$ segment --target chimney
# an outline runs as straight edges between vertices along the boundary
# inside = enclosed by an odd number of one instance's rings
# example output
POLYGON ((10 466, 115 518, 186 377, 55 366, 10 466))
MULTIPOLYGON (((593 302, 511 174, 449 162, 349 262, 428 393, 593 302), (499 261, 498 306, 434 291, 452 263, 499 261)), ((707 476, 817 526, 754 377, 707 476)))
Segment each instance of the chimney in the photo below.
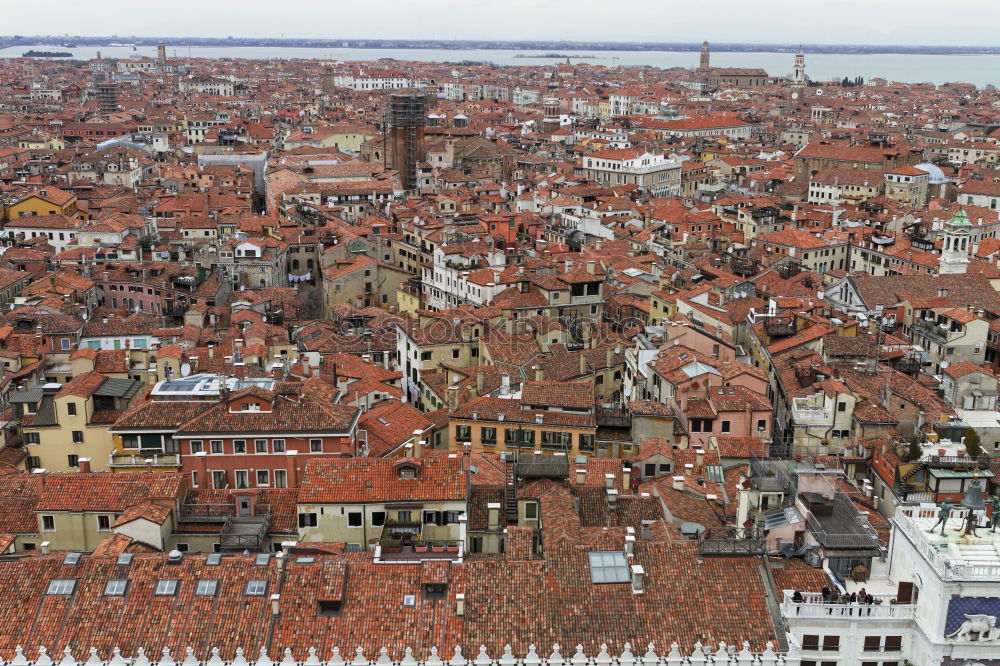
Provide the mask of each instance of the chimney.
POLYGON ((291 487, 298 487, 299 485, 297 462, 298 450, 286 450, 286 457, 287 475, 291 484, 291 487))
POLYGON ((214 345, 210 344, 208 346, 208 355, 210 360, 214 360, 214 345))
POLYGON ((413 456, 414 442, 408 442, 403 445, 404 451, 404 458, 412 458, 413 456))
POLYGON ((510 376, 508 373, 504 373, 501 375, 502 387, 502 395, 510 395, 510 376))
POLYGON ((584 485, 586 480, 586 469, 577 468, 575 472, 577 485, 584 485))
POLYGON ((544 373, 543 368, 539 365, 534 365, 534 377, 535 381, 539 381, 539 382, 544 380, 544 373))
POLYGON ((422 449, 426 444, 425 441, 420 439, 420 437, 424 432, 420 430, 414 430, 412 434, 412 441, 414 445, 413 452, 413 457, 416 458, 420 457, 422 449))
POLYGON ((695 449, 696 459, 696 467, 703 467, 705 463, 704 450, 700 448, 695 449))
POLYGON ((625 538, 625 551, 626 557, 630 557, 634 556, 634 550, 635 536, 631 534, 627 534, 625 538))
POLYGON ((143 461, 145 462, 146 470, 147 473, 152 473, 152 462, 153 462, 151 458, 147 458, 143 461))
POLYGON ((506 318, 505 321, 505 330, 507 334, 514 334, 514 322, 513 318, 506 318))
POLYGON ((284 569, 285 552, 280 551, 275 554, 276 567, 279 573, 284 569))
POLYGON ((237 362, 233 364, 236 378, 241 379, 245 378, 246 374, 246 366, 244 362, 237 362))
POLYGON ((592 275, 596 274, 595 273, 595 262, 593 261, 588 261, 586 262, 587 266, 587 272, 592 275))
POLYGON ((90 458, 78 458, 78 471, 82 473, 91 473, 91 462, 90 458))
POLYGON ((464 616, 465 594, 459 593, 455 595, 456 601, 456 616, 464 616))
POLYGON ((615 488, 615 475, 611 473, 607 473, 609 474, 605 474, 605 485, 606 489, 611 489, 615 488))
POLYGON ((449 411, 453 412, 457 410, 458 394, 459 387, 457 385, 453 385, 448 387, 448 401, 449 411))
POLYGON ((480 371, 481 372, 477 372, 476 380, 477 394, 479 396, 483 395, 484 389, 484 372, 480 371))
POLYGON ((270 599, 271 605, 271 610, 272 616, 278 616, 280 612, 279 601, 280 603, 280 594, 275 593, 271 595, 270 599))
POLYGON ((610 368, 614 365, 615 353, 615 349, 612 347, 608 347, 606 350, 606 367, 610 368))
POLYGON ((488 530, 498 530, 500 526, 499 519, 501 504, 499 503, 487 503, 488 515, 488 530))
POLYGON ((648 541, 652 540, 651 527, 653 521, 646 520, 642 521, 641 530, 640 536, 643 541, 648 541))
POLYGON ((684 466, 684 476, 689 477, 693 474, 694 469, 694 465, 690 463, 686 463, 684 466))
POLYGON ((45 555, 49 554, 50 541, 45 541, 40 544, 42 554, 45 555))
POLYGON ((586 375, 588 372, 588 365, 587 360, 585 355, 581 351, 579 359, 580 360, 579 375, 586 375))
POLYGON ((628 492, 631 487, 631 467, 623 467, 622 472, 622 487, 623 491, 628 492))
POLYGON ((644 590, 643 586, 644 584, 644 570, 642 566, 638 564, 634 564, 631 566, 632 578, 632 590, 634 594, 641 594, 644 590))
POLYGON ((617 506, 618 490, 613 488, 606 489, 607 502, 609 507, 614 508, 617 506))
POLYGON ((685 477, 681 475, 672 477, 672 486, 674 490, 683 490, 685 483, 685 477))

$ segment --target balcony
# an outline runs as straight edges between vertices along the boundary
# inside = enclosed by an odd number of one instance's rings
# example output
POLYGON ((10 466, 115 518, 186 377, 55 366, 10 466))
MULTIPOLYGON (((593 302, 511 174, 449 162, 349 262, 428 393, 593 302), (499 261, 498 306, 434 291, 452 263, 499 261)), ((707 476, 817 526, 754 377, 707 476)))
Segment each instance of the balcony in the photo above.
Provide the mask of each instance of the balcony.
POLYGON ((799 399, 793 399, 792 413, 793 419, 796 425, 831 425, 833 422, 833 411, 819 407, 807 405, 801 405, 796 401, 799 399))
POLYGON ((631 416, 630 412, 627 408, 620 406, 598 406, 596 409, 596 421, 598 426, 626 428, 631 426, 631 416))
POLYGON ((163 316, 172 317, 178 317, 183 316, 187 311, 189 307, 185 304, 171 304, 163 307, 161 312, 163 316))
POLYGON ((177 453, 147 452, 140 451, 137 453, 128 453, 114 452, 110 454, 109 465, 110 468, 133 468, 137 469, 146 467, 146 461, 149 460, 151 465, 155 468, 170 467, 175 467, 179 469, 181 466, 181 454, 177 453))
POLYGON ((946 344, 948 340, 950 332, 948 324, 940 324, 932 320, 920 319, 916 319, 912 326, 913 333, 919 333, 940 344, 946 344))
POLYGON ((793 590, 784 590, 784 597, 782 603, 782 615, 791 620, 799 618, 852 621, 874 619, 884 619, 908 621, 915 617, 916 606, 911 604, 896 604, 894 595, 874 595, 874 604, 837 604, 824 603, 821 593, 801 593, 804 599, 801 603, 792 601, 793 590))
POLYGON ((374 562, 379 563, 390 563, 411 562, 418 563, 424 560, 443 560, 460 562, 464 556, 464 543, 459 540, 416 540, 411 544, 405 544, 398 541, 388 540, 381 541, 375 549, 374 562))

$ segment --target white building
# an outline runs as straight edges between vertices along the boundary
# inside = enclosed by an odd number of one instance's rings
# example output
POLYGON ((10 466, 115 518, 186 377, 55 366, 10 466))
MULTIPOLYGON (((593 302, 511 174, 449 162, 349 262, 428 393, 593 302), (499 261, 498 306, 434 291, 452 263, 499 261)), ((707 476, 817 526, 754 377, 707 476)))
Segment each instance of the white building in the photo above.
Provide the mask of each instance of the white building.
POLYGON ((801 650, 802 663, 828 663, 846 666, 909 664, 920 666, 994 663, 1000 652, 1000 570, 1000 536, 980 526, 977 536, 963 536, 968 509, 953 508, 941 534, 942 525, 933 528, 938 519, 939 507, 932 505, 899 507, 891 521, 894 527, 885 563, 877 561, 867 582, 843 581, 842 589, 855 593, 862 587, 875 596, 877 604, 826 604, 816 590, 801 590, 805 601, 797 604, 791 600, 792 591, 786 591, 781 606, 782 615, 801 650))
POLYGON ((434 251, 432 265, 422 267, 422 287, 427 307, 432 310, 441 310, 467 304, 483 306, 491 302, 498 293, 508 287, 500 283, 500 274, 504 268, 505 256, 502 251, 493 249, 481 243, 475 242, 437 246, 434 251))
POLYGON ((657 197, 679 196, 681 192, 681 163, 662 155, 656 155, 640 149, 630 148, 626 149, 608 149, 596 151, 582 158, 584 177, 607 186, 633 184, 637 185, 639 189, 657 197))

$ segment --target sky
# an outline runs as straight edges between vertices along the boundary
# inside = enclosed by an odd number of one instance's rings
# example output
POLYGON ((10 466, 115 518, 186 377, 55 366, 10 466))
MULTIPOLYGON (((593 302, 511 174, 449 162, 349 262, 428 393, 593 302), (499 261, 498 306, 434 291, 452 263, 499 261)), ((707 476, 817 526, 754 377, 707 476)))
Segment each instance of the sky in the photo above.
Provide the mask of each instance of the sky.
POLYGON ((994 0, 843 0, 828 2, 805 0, 580 0, 561 2, 553 0, 198 0, 46 0, 44 12, 32 10, 29 0, 7 0, 0 32, 5 35, 63 34, 97 36, 109 35, 155 37, 259 37, 280 38, 572 40, 779 43, 999 46, 995 27, 1000 21, 1000 4, 994 0))

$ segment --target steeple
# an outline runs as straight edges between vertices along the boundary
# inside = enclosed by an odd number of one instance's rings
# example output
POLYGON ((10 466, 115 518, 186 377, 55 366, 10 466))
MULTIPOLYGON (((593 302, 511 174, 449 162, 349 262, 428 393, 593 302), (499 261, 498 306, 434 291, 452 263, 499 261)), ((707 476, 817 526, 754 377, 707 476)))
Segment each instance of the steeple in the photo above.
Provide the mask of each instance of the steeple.
POLYGON ((804 85, 808 80, 805 70, 804 55, 801 44, 798 51, 795 56, 792 77, 792 83, 799 85, 804 85))
POLYGON ((939 274, 946 275, 963 274, 967 272, 969 261, 969 244, 971 233, 971 224, 966 213, 963 209, 959 209, 950 220, 945 223, 945 230, 941 258, 939 262, 939 274))
POLYGON ((710 69, 710 52, 709 43, 706 41, 704 41, 701 48, 700 60, 699 69, 710 69))

